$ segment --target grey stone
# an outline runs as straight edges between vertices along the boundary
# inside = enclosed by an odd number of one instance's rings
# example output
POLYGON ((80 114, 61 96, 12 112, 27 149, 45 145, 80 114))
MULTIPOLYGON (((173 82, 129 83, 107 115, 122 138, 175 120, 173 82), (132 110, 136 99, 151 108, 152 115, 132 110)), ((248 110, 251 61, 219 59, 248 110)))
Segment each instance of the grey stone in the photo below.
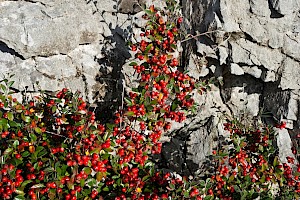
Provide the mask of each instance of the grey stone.
POLYGON ((66 0, 54 5, 54 7, 46 7, 40 4, 20 1, 15 2, 15 1, 4 2, 0 4, 0 41, 6 43, 8 47, 12 48, 21 55, 26 58, 34 56, 48 56, 62 53, 66 54, 80 44, 85 44, 99 41, 99 36, 101 31, 98 18, 90 12, 89 7, 82 1, 68 1, 66 0))
POLYGON ((202 43, 198 41, 196 42, 197 48, 197 52, 204 56, 210 57, 213 58, 217 58, 216 53, 212 48, 207 45, 202 43))
POLYGON ((219 53, 219 55, 220 65, 225 64, 226 64, 226 60, 228 57, 228 47, 226 46, 227 47, 221 46, 218 47, 219 53))
POLYGON ((257 115, 259 111, 259 94, 249 94, 245 91, 245 87, 233 87, 235 88, 231 88, 230 100, 227 103, 227 104, 231 109, 234 113, 240 113, 247 112, 253 116, 257 116, 257 115))
POLYGON ((249 74, 255 77, 256 78, 261 78, 262 74, 262 70, 260 69, 256 66, 243 66, 242 68, 245 73, 248 74, 249 74))
POLYGON ((243 67, 242 69, 238 64, 232 63, 230 66, 230 70, 231 74, 238 75, 243 75, 244 73, 243 67))
POLYGON ((115 28, 117 25, 118 20, 117 15, 116 13, 104 12, 103 15, 102 15, 107 25, 108 25, 110 29, 115 29, 115 28))
POLYGON ((283 55, 281 54, 280 50, 275 49, 271 49, 263 46, 259 46, 259 45, 244 39, 240 39, 235 42, 236 43, 231 43, 232 49, 232 56, 233 62, 238 63, 243 63, 249 65, 253 65, 262 66, 268 70, 275 71, 277 71, 280 66, 283 59, 283 55))
POLYGON ((207 59, 206 61, 205 57, 200 57, 194 54, 192 54, 190 55, 189 64, 186 69, 187 70, 189 75, 197 79, 199 79, 200 77, 204 77, 209 74, 209 69, 207 67, 207 59))
POLYGON ((287 34, 286 36, 285 34, 284 41, 283 52, 289 56, 294 58, 295 59, 300 62, 300 50, 299 52, 300 44, 300 35, 297 37, 295 37, 291 35, 287 34))
POLYGON ((147 22, 148 21, 142 18, 142 16, 146 13, 143 11, 140 12, 134 15, 133 15, 132 19, 133 17, 133 24, 138 27, 145 27, 145 26, 147 22))
POLYGON ((136 13, 141 11, 144 9, 140 6, 145 2, 140 0, 135 1, 129 0, 120 0, 118 6, 118 12, 123 13, 136 13))
POLYGON ((65 55, 55 55, 53 56, 45 58, 43 57, 38 57, 35 59, 36 63, 36 70, 49 78, 56 79, 61 79, 72 76, 75 77, 77 72, 76 68, 73 64, 71 58, 65 55))
POLYGON ((100 12, 104 11, 109 12, 117 12, 118 0, 94 0, 94 2, 97 8, 100 12))
POLYGON ((268 38, 267 32, 264 25, 261 24, 260 20, 261 20, 260 18, 256 16, 253 16, 247 20, 243 21, 240 25, 241 30, 246 33, 250 35, 254 41, 265 45, 267 44, 268 38))
POLYGON ((271 13, 269 9, 268 1, 262 0, 250 0, 250 4, 251 12, 256 15, 266 17, 270 16, 271 13))
POLYGON ((299 80, 300 72, 300 64, 294 60, 288 57, 287 56, 283 63, 283 71, 281 77, 280 83, 280 87, 284 90, 289 89, 300 89, 300 78, 299 80))
POLYGON ((249 19, 248 12, 250 9, 249 1, 243 0, 236 0, 233 5, 232 1, 228 0, 221 0, 220 3, 220 11, 221 11, 224 23, 223 24, 223 30, 226 32, 240 32, 240 28, 239 23, 241 21, 249 19))
MULTIPOLYGON (((288 163, 286 158, 289 156, 295 159, 295 157, 291 150, 292 146, 292 142, 289 134, 287 130, 288 129, 280 129, 274 128, 274 130, 278 133, 277 136, 277 144, 279 151, 279 160, 283 163, 288 163)), ((298 163, 297 160, 296 163, 298 163)))
POLYGON ((299 1, 291 0, 271 0, 272 7, 278 12, 283 15, 286 15, 291 14, 299 9, 300 4, 299 1))
POLYGON ((6 74, 10 72, 15 66, 17 64, 14 56, 8 53, 5 53, 0 51, 0 70, 2 74, 6 74))
MULTIPOLYGON (((291 93, 290 100, 288 104, 288 110, 287 108, 288 112, 286 118, 291 121, 297 121, 298 119, 297 114, 298 116, 299 110, 298 106, 299 96, 296 94, 299 94, 299 90, 294 91, 296 92, 291 93)), ((293 126, 293 123, 290 124, 293 126)), ((289 128, 291 129, 294 127, 289 128)))

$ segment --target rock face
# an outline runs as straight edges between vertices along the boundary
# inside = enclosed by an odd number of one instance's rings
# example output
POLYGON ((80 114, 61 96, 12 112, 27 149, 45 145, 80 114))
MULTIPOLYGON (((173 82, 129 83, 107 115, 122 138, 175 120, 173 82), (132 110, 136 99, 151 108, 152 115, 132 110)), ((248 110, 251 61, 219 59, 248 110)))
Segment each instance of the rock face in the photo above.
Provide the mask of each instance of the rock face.
MULTIPOLYGON (((183 43, 186 59, 186 68, 195 76, 223 76, 224 85, 216 92, 220 97, 219 105, 224 105, 230 110, 230 114, 239 117, 239 113, 247 113, 251 116, 258 116, 262 113, 270 113, 274 117, 266 120, 277 123, 281 120, 286 121, 292 135, 292 129, 299 130, 299 80, 300 29, 300 2, 296 0, 272 0, 268 1, 260 0, 242 0, 232 1, 228 0, 202 1, 183 0, 182 5, 191 5, 183 7, 183 13, 186 18, 186 32, 193 34, 207 32, 211 33, 183 43), (215 70, 211 70, 206 74, 202 74, 202 70, 213 64, 215 70), (195 58, 206 58, 207 63, 199 62, 194 62, 195 58)), ((194 161, 190 166, 200 166, 204 159, 201 155, 203 151, 210 152, 205 148, 201 151, 203 144, 210 148, 208 144, 214 144, 211 139, 203 137, 203 124, 199 124, 199 128, 191 132, 189 138, 191 142, 187 147, 187 159, 194 161)), ((291 155, 290 148, 281 144, 292 144, 288 133, 283 131, 285 135, 278 138, 278 145, 280 149, 281 155, 291 155), (284 142, 280 141, 284 137, 284 142)), ((218 118, 218 113, 213 113, 205 119, 218 118)), ((195 125, 187 125, 186 130, 195 125)), ((213 110, 209 105, 206 110, 213 110)), ((217 130, 217 125, 211 128, 217 130)), ((209 128, 210 124, 204 128, 209 128)), ((177 145, 173 145, 175 150, 177 145)))
MULTIPOLYGON (((263 113, 271 113, 274 117, 266 120, 276 122, 283 120, 287 122, 288 129, 300 130, 299 112, 300 82, 300 2, 296 0, 197 0, 181 0, 182 12, 185 17, 184 28, 186 32, 194 35, 205 32, 209 33, 182 43, 185 67, 191 75, 197 78, 208 78, 213 76, 223 79, 224 85, 214 88, 204 96, 197 97, 197 101, 200 105, 198 114, 183 124, 178 124, 175 137, 166 139, 162 156, 168 160, 164 166, 189 174, 197 171, 215 144, 214 139, 223 136, 222 119, 224 113, 239 117, 241 112, 255 117, 263 113)), ((133 73, 130 67, 123 64, 131 56, 126 45, 126 40, 130 37, 132 32, 138 33, 144 22, 140 18, 143 13, 140 5, 148 5, 165 6, 162 0, 140 0, 136 1, 122 0, 44 0, 18 1, 0 0, 0 68, 1 74, 14 73, 15 88, 21 91, 33 92, 37 90, 56 91, 64 87, 81 91, 84 97, 106 116, 105 110, 117 108, 121 103, 119 94, 126 90, 125 85, 135 84, 133 73)), ((279 146, 290 141, 289 135, 285 131, 285 143, 279 142, 279 146)), ((282 148, 282 155, 289 155, 287 148, 282 148)))
POLYGON ((70 88, 73 90, 80 90, 85 98, 91 103, 102 105, 106 104, 116 98, 115 92, 118 88, 118 81, 120 77, 120 69, 125 60, 129 55, 126 47, 124 38, 128 36, 130 23, 128 14, 117 13, 117 1, 89 1, 81 0, 77 1, 65 0, 53 0, 47 1, 39 0, 37 1, 0 1, 0 70, 4 74, 9 72, 15 74, 14 78, 16 82, 15 87, 20 90, 34 91, 39 89, 43 90, 56 91, 64 87, 70 88))

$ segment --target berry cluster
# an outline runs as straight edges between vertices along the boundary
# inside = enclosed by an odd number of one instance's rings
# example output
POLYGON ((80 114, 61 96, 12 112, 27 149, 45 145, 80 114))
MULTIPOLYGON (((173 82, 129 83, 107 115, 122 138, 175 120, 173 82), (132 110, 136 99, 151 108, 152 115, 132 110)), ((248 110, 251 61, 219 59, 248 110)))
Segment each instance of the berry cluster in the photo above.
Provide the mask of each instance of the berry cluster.
MULTIPOLYGON (((254 199, 258 197, 263 198, 273 198, 280 197, 284 199, 298 199, 300 192, 300 183, 299 179, 300 165, 295 163, 293 157, 287 157, 288 163, 280 163, 278 155, 274 145, 276 138, 275 131, 270 127, 262 125, 258 127, 247 127, 239 123, 235 120, 224 124, 224 129, 230 133, 230 137, 221 143, 226 144, 213 151, 214 159, 211 164, 213 167, 213 173, 209 176, 210 184, 209 188, 202 189, 204 195, 212 198, 227 199, 254 199), (274 191, 277 187, 279 191, 274 191)), ((284 128, 281 124, 275 127, 284 128)))
MULTIPOLYGON (((41 199, 63 199, 70 200, 113 199, 118 200, 135 199, 139 200, 154 199, 254 199, 258 197, 268 199, 279 196, 289 199, 299 199, 300 185, 300 167, 292 157, 287 157, 288 163, 280 163, 274 145, 275 135, 270 127, 247 128, 234 121, 224 124, 225 129, 230 133, 230 137, 225 141, 228 145, 219 146, 213 153, 213 159, 210 164, 212 173, 204 180, 195 181, 179 176, 174 173, 163 173, 156 169, 151 159, 151 155, 160 153, 162 149, 161 136, 168 133, 172 126, 172 122, 183 122, 196 107, 192 94, 197 91, 202 93, 209 89, 209 83, 196 80, 180 69, 177 47, 180 37, 180 25, 183 21, 182 17, 174 16, 176 0, 166 0, 168 8, 163 10, 150 6, 143 16, 148 22, 140 34, 141 40, 130 46, 135 55, 135 62, 129 63, 139 76, 139 86, 131 91, 125 99, 126 104, 122 110, 117 111, 111 123, 103 124, 97 121, 95 113, 89 111, 88 105, 80 96, 79 92, 73 93, 65 88, 53 96, 46 94, 34 97, 32 101, 22 104, 12 97, 9 88, 14 84, 6 79, 1 82, 0 109, 0 199, 41 199), (272 191, 274 185, 278 185, 279 191, 272 191)), ((285 128, 285 124, 281 123, 278 128, 285 128)), ((296 155, 296 149, 292 149, 296 155)))

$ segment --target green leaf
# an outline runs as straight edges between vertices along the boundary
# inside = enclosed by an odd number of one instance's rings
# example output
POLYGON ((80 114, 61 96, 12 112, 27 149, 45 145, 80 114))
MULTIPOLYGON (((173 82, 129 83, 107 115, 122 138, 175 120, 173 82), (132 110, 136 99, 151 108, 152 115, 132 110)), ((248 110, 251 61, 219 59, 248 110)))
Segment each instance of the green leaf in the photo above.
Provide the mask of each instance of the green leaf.
POLYGON ((132 106, 133 104, 132 100, 130 98, 126 97, 124 99, 126 103, 128 106, 132 106))
POLYGON ((109 191, 109 188, 107 187, 105 187, 101 190, 107 192, 109 191))
POLYGON ((11 82, 8 82, 7 86, 10 87, 14 84, 14 81, 9 81, 11 82))
POLYGON ((178 85, 174 85, 175 93, 180 93, 180 90, 178 85))
POLYGON ((262 183, 264 183, 266 179, 265 175, 263 175, 260 179, 259 181, 262 183))
POLYGON ((14 122, 16 121, 9 121, 10 128, 11 127, 21 127, 21 124, 19 123, 14 122))
POLYGON ((212 196, 207 196, 203 199, 206 200, 213 200, 215 198, 212 196))
POLYGON ((54 168, 49 167, 44 170, 46 172, 55 172, 54 168))
POLYGON ((8 122, 7 119, 1 119, 0 121, 0 125, 7 125, 8 122))
POLYGON ((3 92, 5 93, 7 90, 6 86, 2 84, 0 85, 3 92))
POLYGON ((54 105, 51 109, 52 113, 55 113, 57 109, 56 105, 55 107, 54 105))
POLYGON ((170 46, 172 49, 176 49, 176 45, 175 44, 171 44, 170 46))
POLYGON ((13 144, 13 147, 16 148, 17 148, 17 147, 19 144, 19 140, 15 140, 13 144))
POLYGON ((232 174, 229 178, 228 182, 232 182, 233 181, 235 177, 234 177, 232 174))
POLYGON ((22 157, 27 157, 31 154, 30 153, 29 151, 26 151, 22 152, 21 156, 22 154, 22 157))
POLYGON ((22 196, 25 194, 24 191, 20 190, 15 190, 15 194, 16 193, 22 196))
POLYGON ((153 46, 153 44, 151 42, 146 48, 144 52, 144 54, 148 54, 148 53, 153 46))
POLYGON ((80 186, 83 187, 84 187, 85 183, 85 181, 86 180, 82 179, 80 181, 80 186))
POLYGON ((14 200, 25 200, 25 197, 24 196, 20 194, 21 195, 19 195, 15 197, 14 196, 14 200))
POLYGON ((151 15, 152 15, 154 14, 150 11, 152 10, 147 9, 145 10, 144 10, 146 14, 151 15))
POLYGON ((139 65, 135 62, 132 62, 128 65, 132 66, 136 66, 139 65))
POLYGON ((41 134, 42 132, 40 128, 39 127, 35 127, 34 129, 36 133, 41 134))
POLYGON ((32 142, 35 142, 37 140, 37 136, 33 133, 30 133, 29 136, 30 137, 32 142))
POLYGON ((170 182, 169 186, 173 191, 175 189, 175 185, 171 183, 170 182))
POLYGON ((278 166, 280 164, 277 156, 274 158, 273 165, 274 167, 278 166))
POLYGON ((190 191, 185 191, 184 193, 184 197, 187 198, 189 198, 190 197, 189 192, 190 191))
POLYGON ((13 148, 8 148, 4 151, 4 155, 7 155, 13 152, 13 148))
POLYGON ((241 192, 240 188, 236 185, 232 186, 234 187, 235 191, 240 193, 241 192))
POLYGON ((126 114, 126 116, 134 116, 135 115, 133 111, 127 111, 126 114))
POLYGON ((33 181, 31 180, 26 180, 21 184, 21 188, 19 189, 23 190, 24 190, 24 189, 26 186, 27 185, 33 181))
POLYGON ((89 173, 90 175, 92 171, 90 167, 84 167, 83 170, 85 173, 89 175, 89 173))
POLYGON ((178 104, 174 101, 173 100, 171 107, 172 112, 173 111, 177 109, 176 108, 178 107, 178 104))
POLYGON ((29 116, 24 116, 22 113, 22 117, 21 115, 22 120, 28 123, 32 120, 31 119, 29 116))
POLYGON ((33 188, 41 188, 45 187, 45 185, 40 183, 41 184, 36 184, 31 187, 31 188, 35 189, 33 188))
POLYGON ((113 124, 107 123, 106 126, 109 130, 113 131, 113 128, 116 126, 113 124))
POLYGON ((55 168, 57 173, 58 178, 59 178, 63 175, 61 175, 62 171, 60 167, 57 167, 55 168))
POLYGON ((11 121, 13 121, 14 117, 12 112, 8 112, 7 115, 8 119, 11 121))

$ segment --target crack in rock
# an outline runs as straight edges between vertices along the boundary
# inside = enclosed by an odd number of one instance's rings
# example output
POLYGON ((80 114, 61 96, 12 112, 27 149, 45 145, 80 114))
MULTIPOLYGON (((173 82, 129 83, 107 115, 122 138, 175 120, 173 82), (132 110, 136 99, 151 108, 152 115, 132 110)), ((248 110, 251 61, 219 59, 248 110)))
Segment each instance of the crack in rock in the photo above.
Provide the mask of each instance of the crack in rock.
POLYGON ((4 53, 8 53, 19 58, 23 60, 25 60, 25 58, 20 54, 13 49, 9 47, 8 46, 5 42, 1 41, 0 42, 0 51, 4 53))

